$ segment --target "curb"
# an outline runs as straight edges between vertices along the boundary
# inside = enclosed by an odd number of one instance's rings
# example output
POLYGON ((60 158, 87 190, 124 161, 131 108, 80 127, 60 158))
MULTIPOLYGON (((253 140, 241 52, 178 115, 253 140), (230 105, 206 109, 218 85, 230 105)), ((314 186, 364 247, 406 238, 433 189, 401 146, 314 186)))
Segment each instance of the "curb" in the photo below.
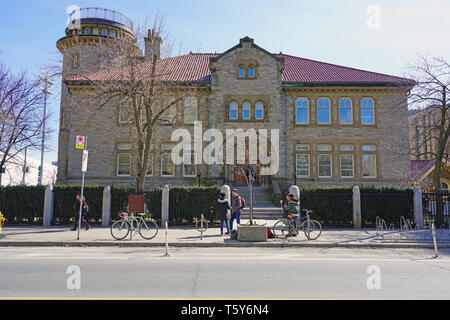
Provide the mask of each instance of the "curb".
MULTIPOLYGON (((434 249, 433 244, 421 243, 377 243, 371 243, 367 244, 361 243, 309 243, 263 242, 259 243, 241 242, 207 243, 198 243, 200 242, 190 243, 185 242, 181 243, 169 243, 169 247, 176 248, 187 248, 191 247, 208 248, 218 247, 246 248, 252 247, 259 248, 372 248, 376 249, 397 248, 409 248, 434 249)), ((0 247, 120 247, 165 247, 165 243, 157 242, 121 242, 91 241, 82 242, 74 241, 0 241, 0 247)), ((437 245, 439 249, 443 249, 450 248, 450 243, 437 245)))

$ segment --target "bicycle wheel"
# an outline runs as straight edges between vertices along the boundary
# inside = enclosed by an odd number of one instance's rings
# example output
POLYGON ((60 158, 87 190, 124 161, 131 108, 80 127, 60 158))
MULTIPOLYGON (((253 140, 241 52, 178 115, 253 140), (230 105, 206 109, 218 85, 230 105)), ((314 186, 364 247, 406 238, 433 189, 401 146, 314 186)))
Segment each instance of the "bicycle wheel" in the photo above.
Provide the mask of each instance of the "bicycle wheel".
POLYGON ((322 226, 319 221, 313 220, 309 220, 309 222, 307 221, 303 222, 301 226, 306 237, 310 240, 316 240, 321 234, 322 230, 322 226))
POLYGON ((293 227, 292 222, 284 219, 276 222, 272 229, 273 231, 274 236, 278 238, 286 238, 290 236, 290 230, 293 230, 293 227))
POLYGON ((154 221, 150 220, 146 221, 142 220, 139 226, 139 232, 142 238, 149 240, 153 239, 157 234, 158 232, 158 227, 156 223, 154 221))
MULTIPOLYGON (((200 232, 202 232, 201 223, 201 221, 198 221, 196 224, 196 229, 200 232)), ((203 222, 203 232, 205 232, 208 228, 208 223, 205 219, 203 222)))
POLYGON ((110 230, 111 234, 116 240, 120 240, 124 239, 128 235, 130 231, 130 227, 127 221, 123 220, 118 220, 120 221, 117 221, 111 226, 110 230))

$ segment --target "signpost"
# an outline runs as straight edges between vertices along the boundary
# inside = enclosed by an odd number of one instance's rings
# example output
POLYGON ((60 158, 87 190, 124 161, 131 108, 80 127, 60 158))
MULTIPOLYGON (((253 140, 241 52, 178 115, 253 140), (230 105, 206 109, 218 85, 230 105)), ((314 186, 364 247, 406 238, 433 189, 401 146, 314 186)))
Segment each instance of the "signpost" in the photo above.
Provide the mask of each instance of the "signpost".
POLYGON ((79 214, 78 227, 78 231, 77 240, 81 239, 80 238, 80 232, 82 215, 82 211, 84 196, 83 197, 84 191, 84 184, 85 174, 87 170, 88 157, 87 144, 87 140, 85 136, 77 136, 76 139, 76 148, 79 149, 83 149, 82 162, 81 170, 82 172, 82 184, 81 188, 80 207, 79 214))

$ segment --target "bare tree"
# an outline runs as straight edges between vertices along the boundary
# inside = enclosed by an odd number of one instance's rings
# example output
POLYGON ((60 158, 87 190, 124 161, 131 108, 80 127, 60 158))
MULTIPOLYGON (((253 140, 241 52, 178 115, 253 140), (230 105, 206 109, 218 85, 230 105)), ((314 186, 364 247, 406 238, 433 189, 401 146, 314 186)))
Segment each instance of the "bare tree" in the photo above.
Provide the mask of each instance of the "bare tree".
MULTIPOLYGON (((5 168, 5 164, 12 163, 16 160, 16 156, 27 148, 39 148, 41 144, 44 118, 41 110, 43 99, 43 91, 38 88, 38 80, 34 81, 29 79, 24 71, 17 75, 12 74, 4 65, 0 65, 0 168, 5 168)), ((0 170, 0 184, 2 174, 0 170)))
MULTIPOLYGON (((449 157, 448 150, 448 142, 450 134, 450 65, 444 58, 420 56, 410 67, 412 75, 416 81, 416 85, 409 95, 410 105, 415 109, 423 109, 426 121, 418 121, 419 130, 415 134, 421 137, 416 136, 417 145, 412 144, 413 149, 412 153, 418 157, 425 156, 435 160, 435 169, 433 175, 433 185, 435 192, 441 192, 441 173, 443 159, 446 163, 449 157)), ((443 223, 443 212, 437 208, 436 223, 439 224, 443 223)))
POLYGON ((182 122, 181 118, 184 99, 189 93, 192 87, 188 84, 176 84, 171 78, 171 63, 170 58, 164 59, 162 50, 171 51, 167 47, 161 48, 163 28, 162 18, 156 17, 152 29, 148 29, 146 34, 142 32, 142 28, 135 31, 136 44, 125 41, 105 40, 104 45, 98 47, 99 55, 110 61, 110 65, 97 72, 86 73, 79 76, 72 77, 70 81, 77 81, 89 88, 94 89, 83 97, 86 106, 96 106, 92 111, 96 111, 110 105, 120 104, 130 129, 130 135, 135 142, 136 148, 134 149, 136 192, 143 191, 153 146, 159 136, 158 131, 162 126, 176 126, 182 122), (145 56, 141 55, 140 50, 145 51, 145 56))

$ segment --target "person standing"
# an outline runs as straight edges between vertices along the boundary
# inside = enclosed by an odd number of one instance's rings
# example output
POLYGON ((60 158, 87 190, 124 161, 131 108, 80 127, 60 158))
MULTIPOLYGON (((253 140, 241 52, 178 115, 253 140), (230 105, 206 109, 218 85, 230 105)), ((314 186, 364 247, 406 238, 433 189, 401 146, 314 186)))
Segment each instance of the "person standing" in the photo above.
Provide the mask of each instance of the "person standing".
POLYGON ((83 196, 83 200, 81 201, 80 202, 81 196, 80 194, 77 194, 76 198, 77 200, 77 211, 76 215, 75 224, 73 228, 70 230, 75 231, 76 231, 78 227, 79 221, 80 207, 81 205, 81 210, 82 214, 81 219, 81 224, 83 224, 83 222, 86 226, 86 232, 90 227, 86 220, 86 216, 88 212, 89 208, 83 196))
POLYGON ((228 200, 224 197, 226 197, 226 193, 221 193, 219 198, 217 208, 218 206, 218 218, 220 221, 220 225, 221 237, 223 234, 223 227, 224 223, 225 223, 227 230, 226 234, 227 236, 230 232, 229 223, 228 218, 229 220, 228 214, 228 210, 231 210, 231 205, 230 207, 228 200))
POLYGON ((236 219, 237 224, 240 224, 240 221, 241 211, 243 207, 242 203, 242 199, 237 192, 237 188, 232 190, 231 208, 232 214, 231 212, 230 225, 230 230, 233 230, 233 221, 236 219))

